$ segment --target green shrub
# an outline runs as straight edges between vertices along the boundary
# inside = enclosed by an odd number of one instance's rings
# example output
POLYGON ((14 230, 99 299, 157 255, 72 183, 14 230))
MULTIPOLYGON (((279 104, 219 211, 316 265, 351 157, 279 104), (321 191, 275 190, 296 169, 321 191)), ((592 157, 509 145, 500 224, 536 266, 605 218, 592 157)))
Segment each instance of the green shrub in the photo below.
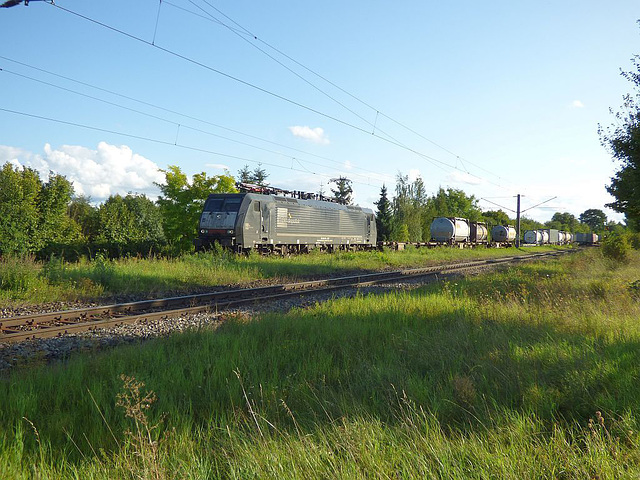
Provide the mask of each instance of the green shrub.
POLYGON ((49 282, 54 283, 58 283, 62 281, 66 277, 65 272, 66 268, 64 260, 61 257, 52 255, 48 262, 45 263, 43 268, 42 275, 47 278, 49 282))
POLYGON ((112 262, 102 254, 98 253, 91 262, 91 280, 106 287, 108 287, 113 281, 115 273, 115 268, 112 262))
POLYGON ((626 236, 622 235, 612 235, 605 239, 602 245, 602 251, 604 256, 618 262, 628 262, 631 246, 626 236))
POLYGON ((0 258, 0 290, 22 292, 26 292, 33 288, 39 283, 38 278, 40 271, 40 267, 32 257, 15 257, 12 256, 8 257, 0 258))

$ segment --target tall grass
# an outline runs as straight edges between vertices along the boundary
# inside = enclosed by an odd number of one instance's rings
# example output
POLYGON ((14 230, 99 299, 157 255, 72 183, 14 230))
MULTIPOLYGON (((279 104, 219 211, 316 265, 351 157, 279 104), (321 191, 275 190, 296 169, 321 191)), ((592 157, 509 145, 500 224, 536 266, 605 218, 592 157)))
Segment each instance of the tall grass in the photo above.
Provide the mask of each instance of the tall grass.
POLYGON ((636 477, 640 472, 640 382, 640 304, 628 286, 640 279, 638 254, 614 269, 596 249, 570 258, 506 269, 501 272, 382 295, 335 300, 283 315, 271 314, 255 319, 235 315, 216 331, 194 331, 94 355, 78 355, 59 365, 15 371, 0 383, 0 473, 22 479, 31 476, 77 478, 136 478, 153 471, 157 478, 604 478, 636 477), (123 393, 121 373, 145 383, 137 398, 157 398, 143 413, 139 430, 116 404, 123 393), (125 431, 145 431, 145 426, 161 425, 146 436, 157 451, 155 463, 141 464, 140 447, 125 431))
MULTIPOLYGON (((410 248, 401 252, 390 251, 378 252, 341 252, 333 254, 325 254, 318 252, 284 258, 276 256, 265 257, 255 254, 244 257, 220 251, 187 255, 172 259, 160 258, 129 258, 110 260, 100 255, 90 260, 84 259, 71 263, 55 256, 46 262, 39 262, 32 258, 12 258, 0 259, 0 306, 59 301, 85 300, 126 295, 159 295, 210 289, 214 287, 231 285, 246 286, 261 282, 280 282, 307 278, 314 275, 325 275, 355 271, 366 271, 434 264, 440 262, 510 255, 516 253, 515 249, 489 249, 463 250, 447 248, 429 249, 410 248)), ((551 250, 551 247, 521 250, 525 252, 551 250)))

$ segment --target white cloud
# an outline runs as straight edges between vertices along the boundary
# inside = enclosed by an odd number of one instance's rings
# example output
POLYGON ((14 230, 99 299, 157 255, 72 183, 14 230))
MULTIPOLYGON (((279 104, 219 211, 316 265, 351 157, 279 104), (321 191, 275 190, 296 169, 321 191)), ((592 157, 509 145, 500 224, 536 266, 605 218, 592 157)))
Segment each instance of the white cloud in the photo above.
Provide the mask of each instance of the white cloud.
POLYGON ((324 131, 321 127, 312 128, 308 126, 292 126, 288 128, 294 136, 302 138, 314 143, 321 144, 329 144, 330 142, 324 131))
POLYGON ((224 164, 205 164, 205 166, 213 169, 224 170, 229 170, 229 166, 228 166, 224 164))
POLYGON ((579 100, 574 100, 572 103, 572 107, 575 108, 584 108, 585 105, 579 100))
POLYGON ((479 185, 483 184, 485 182, 480 178, 475 176, 468 173, 456 170, 451 172, 450 172, 446 179, 449 182, 456 184, 479 185))
POLYGON ((344 168, 347 170, 352 170, 353 168, 353 167, 350 161, 348 160, 347 159, 344 163, 344 168))
POLYGON ((27 166, 36 169, 42 178, 46 179, 51 171, 65 176, 72 182, 76 194, 88 195, 95 201, 101 201, 113 194, 142 193, 157 196, 159 192, 153 182, 164 183, 164 176, 156 163, 134 152, 127 146, 114 146, 101 141, 95 150, 80 146, 64 145, 56 149, 45 143, 43 155, 7 146, 0 146, 0 164, 8 161, 15 165, 27 166))

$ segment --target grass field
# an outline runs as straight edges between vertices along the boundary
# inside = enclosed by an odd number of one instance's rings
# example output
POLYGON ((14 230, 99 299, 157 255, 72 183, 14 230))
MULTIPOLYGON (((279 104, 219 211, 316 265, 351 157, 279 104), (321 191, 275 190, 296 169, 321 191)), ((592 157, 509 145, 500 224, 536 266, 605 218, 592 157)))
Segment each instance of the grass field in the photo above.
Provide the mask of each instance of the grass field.
POLYGON ((99 256, 91 261, 83 260, 76 263, 68 263, 55 258, 45 264, 29 258, 14 258, 0 259, 0 306, 12 306, 37 303, 98 299, 122 295, 160 295, 167 292, 187 292, 225 285, 251 285, 261 281, 277 282, 353 271, 365 271, 425 265, 445 262, 552 250, 558 247, 536 247, 518 250, 512 249, 453 249, 449 248, 427 249, 409 248, 405 251, 345 252, 333 254, 314 253, 283 258, 276 256, 264 257, 259 255, 239 256, 223 252, 187 255, 174 259, 143 259, 133 258, 109 261, 99 256))
POLYGON ((510 268, 499 272, 377 296, 340 299, 285 314, 270 314, 255 318, 233 317, 216 331, 195 331, 90 355, 85 352, 56 365, 15 371, 0 381, 0 478, 525 478, 637 478, 640 474, 640 255, 635 251, 624 264, 605 259, 597 248, 565 258, 510 268))

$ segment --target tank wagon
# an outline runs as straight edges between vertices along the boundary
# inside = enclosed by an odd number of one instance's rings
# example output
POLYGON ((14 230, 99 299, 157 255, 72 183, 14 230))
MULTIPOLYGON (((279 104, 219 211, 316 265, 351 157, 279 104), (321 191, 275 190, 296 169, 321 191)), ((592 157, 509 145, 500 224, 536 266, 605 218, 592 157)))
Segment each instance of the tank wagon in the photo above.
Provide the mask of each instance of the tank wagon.
POLYGON ((486 223, 482 222, 471 222, 470 229, 470 242, 477 244, 487 244, 488 240, 488 228, 486 223))
POLYGON ((539 229, 537 230, 527 230, 524 235, 523 238, 525 244, 530 244, 543 245, 549 243, 549 234, 548 230, 539 229))
POLYGON ((199 223, 199 237, 194 241, 196 250, 206 249, 216 242, 223 247, 239 252, 254 250, 265 252, 306 252, 318 247, 326 250, 343 249, 357 249, 375 246, 377 237, 375 217, 372 210, 354 206, 307 198, 292 198, 276 194, 250 193, 238 193, 236 194, 211 194, 206 201, 199 223))
POLYGON ((549 244, 549 232, 546 230, 540 230, 542 237, 542 244, 549 244))
POLYGON ((470 240, 470 228, 469 221, 463 218, 451 217, 437 217, 432 222, 430 228, 431 239, 433 242, 451 244, 468 243, 470 240))
POLYGON ((599 236, 594 233, 575 233, 575 240, 578 244, 585 245, 596 245, 599 241, 599 236))
POLYGON ((514 226, 510 225, 502 226, 504 225, 497 225, 492 228, 491 233, 492 242, 496 244, 507 245, 513 244, 516 238, 516 230, 514 226))
POLYGON ((543 243, 543 234, 541 230, 527 230, 524 234, 524 243, 529 244, 535 244, 539 245, 543 243))
POLYGON ((560 236, 560 231, 556 229, 546 229, 545 232, 547 233, 549 238, 548 241, 549 244, 559 244, 561 243, 560 236))

